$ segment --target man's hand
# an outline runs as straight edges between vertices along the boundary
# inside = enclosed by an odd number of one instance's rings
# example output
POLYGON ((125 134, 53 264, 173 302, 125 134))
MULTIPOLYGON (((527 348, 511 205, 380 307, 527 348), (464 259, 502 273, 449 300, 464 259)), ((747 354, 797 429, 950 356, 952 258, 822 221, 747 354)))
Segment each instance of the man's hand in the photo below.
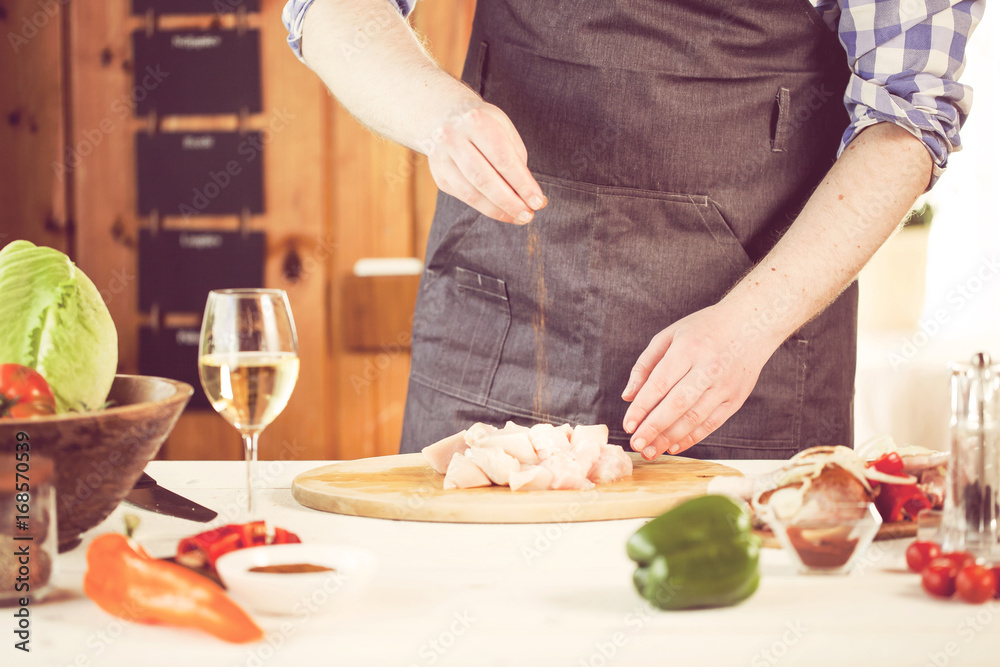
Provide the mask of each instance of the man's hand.
POLYGON ((623 398, 632 401, 624 420, 625 431, 633 433, 631 446, 649 460, 665 451, 676 454, 699 442, 736 412, 752 390, 764 365, 782 341, 826 307, 847 286, 900 222, 928 182, 933 162, 923 144, 904 129, 889 123, 879 123, 862 131, 839 158, 778 244, 717 304, 682 319, 655 336, 634 367, 623 398))
POLYGON ((432 175, 441 190, 459 199, 487 216, 505 222, 523 224, 531 221, 534 213, 547 203, 540 187, 527 168, 527 152, 522 140, 508 117, 497 107, 478 99, 465 102, 448 114, 435 135, 427 152, 432 175))
POLYGON ((429 156, 431 173, 440 188, 488 216, 506 222, 523 224, 532 220, 534 212, 547 204, 541 189, 527 168, 527 152, 521 139, 507 115, 437 66, 394 3, 383 0, 315 0, 306 13, 303 28, 303 56, 345 108, 375 133, 429 156), (364 38, 364 47, 357 47, 359 35, 364 38))
POLYGON ((663 453, 677 454, 691 447, 715 430, 740 408, 754 387, 762 368, 777 346, 758 337, 747 341, 740 328, 743 323, 717 305, 696 312, 676 322, 655 336, 634 365, 623 399, 632 402, 624 417, 624 429, 633 434, 630 445, 649 461, 663 453))

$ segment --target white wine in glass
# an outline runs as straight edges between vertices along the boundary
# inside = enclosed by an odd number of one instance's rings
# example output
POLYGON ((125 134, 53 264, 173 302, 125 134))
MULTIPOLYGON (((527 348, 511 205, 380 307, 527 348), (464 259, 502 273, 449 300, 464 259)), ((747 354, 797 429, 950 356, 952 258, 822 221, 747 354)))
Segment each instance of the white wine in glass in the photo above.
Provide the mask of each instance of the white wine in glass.
POLYGON ((299 363, 296 333, 287 297, 283 290, 235 289, 210 291, 202 324, 199 355, 199 370, 202 385, 214 409, 239 430, 243 439, 247 464, 247 504, 245 508, 249 518, 258 518, 256 505, 257 487, 256 462, 259 435, 284 409, 291 395, 298 375, 299 363))

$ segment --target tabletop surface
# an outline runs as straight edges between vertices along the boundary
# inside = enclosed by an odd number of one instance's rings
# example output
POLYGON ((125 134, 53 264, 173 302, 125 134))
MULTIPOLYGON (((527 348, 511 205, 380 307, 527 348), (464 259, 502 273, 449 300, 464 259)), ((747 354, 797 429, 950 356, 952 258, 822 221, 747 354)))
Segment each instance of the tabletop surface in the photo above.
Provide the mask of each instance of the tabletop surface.
MULTIPOLYGON (((264 515, 270 522, 298 533, 305 542, 360 546, 375 554, 378 570, 369 588, 349 607, 283 616, 253 615, 268 635, 262 643, 235 646, 194 631, 129 623, 106 614, 81 593, 88 539, 102 532, 120 530, 126 511, 142 517, 136 538, 155 555, 169 555, 179 538, 204 530, 207 526, 122 506, 57 563, 55 594, 31 606, 31 654, 13 649, 14 618, 7 612, 1 665, 87 666, 92 665, 375 665, 422 666, 565 665, 573 667, 616 665, 847 665, 1000 665, 1000 602, 977 606, 931 599, 921 590, 917 576, 905 572, 905 540, 874 543, 856 570, 848 576, 805 576, 796 574, 785 552, 763 550, 761 587, 752 598, 733 608, 666 613, 649 607, 635 592, 630 579, 635 565, 625 556, 624 543, 644 520, 551 524, 490 525, 423 523, 364 518, 319 512, 297 505, 288 488, 295 475, 328 462, 262 462, 264 515)), ((244 481, 245 465, 238 462, 153 462, 146 469, 160 484, 220 512, 220 521, 236 511, 236 491, 244 481)), ((748 474, 766 472, 778 463, 722 461, 748 474)))

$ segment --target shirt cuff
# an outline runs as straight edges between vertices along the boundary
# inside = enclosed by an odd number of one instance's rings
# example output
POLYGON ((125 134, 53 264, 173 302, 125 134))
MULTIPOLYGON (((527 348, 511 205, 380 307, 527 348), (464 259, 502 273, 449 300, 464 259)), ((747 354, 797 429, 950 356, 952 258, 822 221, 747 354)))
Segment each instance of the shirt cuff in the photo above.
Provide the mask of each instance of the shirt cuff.
MULTIPOLYGON (((288 32, 287 41, 292 51, 300 61, 305 62, 302 53, 302 36, 305 14, 315 0, 288 0, 282 12, 282 21, 288 32)), ((393 3, 404 17, 409 16, 417 0, 387 0, 393 3)))

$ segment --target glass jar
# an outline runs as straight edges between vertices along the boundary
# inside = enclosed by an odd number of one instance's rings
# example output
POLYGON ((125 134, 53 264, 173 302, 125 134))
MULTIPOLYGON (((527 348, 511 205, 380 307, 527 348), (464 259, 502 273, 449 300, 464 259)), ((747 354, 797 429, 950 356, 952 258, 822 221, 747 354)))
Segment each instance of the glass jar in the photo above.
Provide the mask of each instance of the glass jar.
POLYGON ((18 432, 15 443, 10 443, 0 455, 0 605, 24 607, 43 598, 50 591, 58 545, 55 492, 53 484, 53 463, 51 459, 31 452, 27 433, 18 432))

